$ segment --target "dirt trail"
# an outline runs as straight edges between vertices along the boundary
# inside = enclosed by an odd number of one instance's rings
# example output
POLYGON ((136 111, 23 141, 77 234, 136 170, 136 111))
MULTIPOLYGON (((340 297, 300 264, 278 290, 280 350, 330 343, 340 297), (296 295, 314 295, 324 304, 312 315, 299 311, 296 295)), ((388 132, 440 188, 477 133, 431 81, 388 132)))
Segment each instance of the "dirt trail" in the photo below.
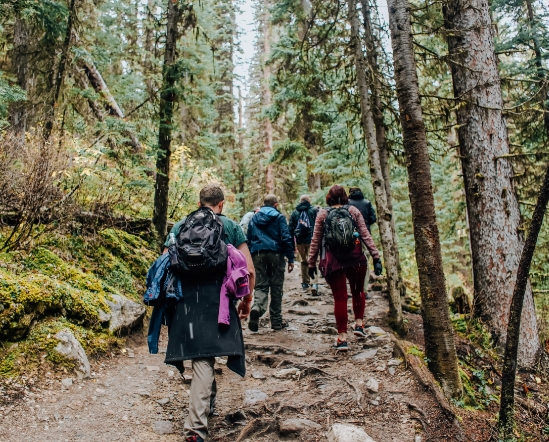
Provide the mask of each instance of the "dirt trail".
MULTIPOLYGON (((350 350, 347 355, 337 354, 330 347, 336 336, 327 333, 334 332, 333 299, 325 284, 321 285, 321 297, 312 297, 300 289, 299 264, 285 283, 284 314, 291 326, 283 331, 274 332, 264 324, 259 333, 253 334, 246 330, 248 373, 244 380, 225 368, 222 360, 218 366, 218 415, 210 419, 211 440, 235 441, 244 429, 249 430, 249 441, 321 441, 333 422, 350 423, 362 427, 377 442, 414 442, 428 440, 451 440, 451 428, 441 417, 439 409, 430 394, 426 393, 410 372, 393 357, 393 346, 388 335, 374 335, 366 340, 349 338, 350 350), (306 418, 320 425, 302 432, 282 435, 278 432, 280 425, 292 418, 306 418), (379 385, 379 393, 368 393, 373 383, 369 378, 375 379, 379 385)), ((92 362, 93 378, 65 386, 55 374, 45 374, 46 383, 39 382, 12 405, 0 408, 0 441, 14 442, 46 440, 51 442, 78 441, 182 441, 181 431, 187 408, 189 387, 174 368, 163 364, 164 355, 149 355, 144 337, 134 336, 128 340, 128 350, 111 359, 105 358, 92 362)), ((384 326, 388 304, 381 292, 370 292, 372 299, 367 301, 366 325, 384 326)), ((186 375, 193 375, 186 363, 186 375)), ((165 338, 160 347, 167 345, 165 338)))

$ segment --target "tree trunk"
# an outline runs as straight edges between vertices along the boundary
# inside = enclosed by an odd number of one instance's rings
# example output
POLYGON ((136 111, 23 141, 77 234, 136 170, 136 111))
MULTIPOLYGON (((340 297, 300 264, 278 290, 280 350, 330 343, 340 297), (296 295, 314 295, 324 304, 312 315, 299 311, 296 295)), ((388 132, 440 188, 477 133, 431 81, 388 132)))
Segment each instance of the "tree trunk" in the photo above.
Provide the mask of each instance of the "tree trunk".
POLYGON ((145 51, 144 58, 144 74, 146 75, 145 82, 147 93, 149 97, 153 97, 156 92, 153 77, 153 60, 156 54, 156 45, 154 44, 155 38, 155 18, 153 14, 153 9, 155 4, 155 0, 147 0, 146 18, 144 20, 144 47, 145 51))
POLYGON ((390 29, 394 59, 395 78, 403 136, 403 143, 407 161, 409 191, 416 248, 416 260, 418 268, 424 328, 425 350, 429 367, 447 396, 459 397, 462 393, 462 386, 459 374, 453 329, 450 322, 439 235, 436 217, 426 134, 419 94, 418 80, 414 56, 408 0, 388 0, 390 29))
MULTIPOLYGON (((548 139, 549 137, 549 113, 547 108, 548 88, 546 71, 543 65, 542 59, 543 61, 539 40, 533 33, 532 40, 534 49, 535 59, 535 64, 538 70, 537 75, 541 82, 542 86, 539 94, 541 107, 544 111, 543 118, 544 116, 544 125, 548 139)), ((532 2, 531 0, 525 0, 528 14, 528 19, 532 33, 534 31, 534 14, 532 2)))
MULTIPOLYGON (((443 7, 455 96, 461 102, 456 108, 460 155, 462 165, 466 198, 469 217, 475 294, 475 311, 486 322, 499 346, 504 345, 513 290, 512 277, 518 266, 523 242, 520 232, 520 209, 512 180, 513 170, 510 160, 503 157, 510 153, 506 126, 502 113, 503 102, 492 33, 492 24, 487 0, 449 0, 443 7)), ((525 301, 521 323, 521 342, 518 359, 523 366, 533 365, 540 346, 536 316, 531 287, 529 283, 526 288, 525 301)))
POLYGON ((241 213, 242 217, 246 213, 244 193, 245 193, 245 176, 244 153, 244 133, 245 131, 243 119, 243 99, 240 86, 238 89, 238 149, 236 157, 237 157, 238 171, 238 191, 240 199, 239 200, 241 208, 241 213))
POLYGON ((168 1, 166 38, 164 58, 162 88, 160 94, 160 114, 158 148, 156 166, 157 171, 156 176, 153 217, 153 223, 155 227, 160 247, 162 247, 166 235, 169 188, 169 165, 170 165, 174 107, 177 99, 175 84, 178 77, 177 70, 174 65, 176 57, 178 34, 178 24, 181 18, 181 12, 178 1, 168 1))
MULTIPOLYGON (((93 62, 88 62, 80 58, 79 62, 83 69, 89 82, 93 88, 95 92, 101 96, 103 100, 105 109, 106 109, 109 115, 123 120, 125 118, 124 114, 105 82, 100 73, 93 62)), ((124 130, 123 134, 128 137, 130 141, 129 144, 131 145, 135 152, 141 151, 142 147, 141 144, 134 133, 128 130, 124 130)), ((100 121, 104 121, 101 118, 100 121)))
POLYGON ((376 137, 376 129, 373 116, 368 89, 368 81, 366 75, 366 65, 359 35, 359 28, 360 24, 356 8, 356 0, 348 0, 349 14, 349 20, 351 28, 351 45, 353 49, 356 68, 356 74, 360 99, 361 121, 368 148, 370 169, 378 214, 378 222, 383 250, 383 256, 387 274, 389 293, 389 317, 392 327, 400 334, 405 334, 405 326, 403 320, 400 294, 397 287, 399 277, 394 251, 396 247, 391 225, 392 213, 388 210, 385 182, 381 168, 380 155, 376 137))
MULTIPOLYGON (((22 90, 27 91, 28 87, 28 72, 29 36, 29 30, 27 25, 23 19, 19 17, 15 19, 14 28, 14 45, 12 58, 13 70, 16 75, 18 85, 22 90)), ((11 104, 10 109, 11 131, 18 137, 23 137, 26 131, 28 114, 26 101, 22 101, 11 104)))
POLYGON ((514 439, 513 431, 514 427, 514 393, 517 364, 517 358, 519 351, 519 343, 521 332, 521 316, 527 291, 530 286, 529 279, 529 272, 539 233, 543 223, 544 216, 549 200, 549 168, 548 166, 538 198, 518 268, 508 321, 507 337, 502 378, 502 384, 499 419, 499 427, 504 440, 510 440, 514 439))
MULTIPOLYGON (((263 108, 265 109, 270 107, 272 103, 271 92, 270 87, 271 69, 269 64, 270 52, 271 26, 269 9, 270 5, 268 1, 264 6, 263 41, 263 108)), ((271 156, 273 144, 273 130, 270 118, 266 117, 264 121, 265 126, 264 141, 265 145, 264 149, 267 160, 271 156)), ((267 194, 273 194, 275 191, 273 164, 268 164, 265 173, 265 190, 267 194)))
POLYGON ((380 162, 381 169, 384 181, 387 204, 387 208, 391 216, 390 224, 392 232, 394 249, 391 252, 395 258, 398 278, 397 287, 401 296, 405 296, 406 290, 401 273, 401 266, 398 245, 396 239, 396 228, 393 207, 388 150, 386 140, 386 130, 383 115, 383 105, 381 99, 381 91, 383 86, 381 81, 382 75, 378 62, 377 43, 374 37, 369 0, 361 0, 363 19, 365 34, 366 53, 370 76, 369 81, 373 102, 372 110, 374 123, 376 128, 376 139, 379 150, 380 162))
POLYGON ((43 134, 44 139, 48 141, 53 130, 62 86, 64 82, 69 58, 69 53, 71 48, 73 32, 77 13, 77 0, 70 0, 66 33, 57 70, 57 74, 53 86, 53 94, 46 108, 46 116, 43 134))
MULTIPOLYGON (((521 324, 521 315, 528 286, 528 275, 538 236, 542 226, 544 216, 549 200, 549 166, 546 171, 545 178, 540 191, 519 265, 510 311, 507 332, 507 337, 502 378, 502 384, 499 419, 499 425, 501 436, 505 440, 513 438, 514 418, 514 405, 515 399, 514 394, 521 324)), ((542 63, 542 55, 537 38, 533 35, 532 40, 535 58, 535 64, 538 69, 538 76, 542 85, 539 94, 541 107, 544 111, 543 117, 546 134, 549 138, 549 113, 546 106, 547 92, 547 79, 542 63)), ((532 31, 534 19, 534 12, 531 0, 526 0, 528 19, 532 31)))

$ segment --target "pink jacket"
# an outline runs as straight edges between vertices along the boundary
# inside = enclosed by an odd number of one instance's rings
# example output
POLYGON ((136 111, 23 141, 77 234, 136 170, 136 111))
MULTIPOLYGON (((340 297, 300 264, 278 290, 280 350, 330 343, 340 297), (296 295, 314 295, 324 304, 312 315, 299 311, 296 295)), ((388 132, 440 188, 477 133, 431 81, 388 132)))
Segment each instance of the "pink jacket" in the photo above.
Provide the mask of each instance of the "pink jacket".
POLYGON ((224 278, 220 294, 220 301, 218 319, 218 324, 223 324, 230 325, 230 303, 235 299, 239 299, 250 294, 249 275, 246 259, 243 253, 230 244, 227 244, 228 251, 227 266, 226 274, 224 278))

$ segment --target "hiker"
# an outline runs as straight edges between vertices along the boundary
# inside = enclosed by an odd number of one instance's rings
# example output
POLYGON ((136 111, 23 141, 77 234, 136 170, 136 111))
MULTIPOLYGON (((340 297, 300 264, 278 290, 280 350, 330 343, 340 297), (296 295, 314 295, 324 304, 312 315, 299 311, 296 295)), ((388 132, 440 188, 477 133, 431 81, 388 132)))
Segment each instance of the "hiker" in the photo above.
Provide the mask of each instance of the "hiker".
POLYGON ((251 219, 260 209, 261 208, 257 207, 252 211, 250 211, 245 214, 242 218, 240 223, 240 227, 241 227, 245 235, 247 234, 248 226, 251 219))
MULTIPOLYGON (((311 281, 308 272, 308 265, 307 263, 311 241, 317 213, 311 204, 310 196, 303 194, 300 198, 300 202, 292 213, 290 219, 289 226, 289 230, 295 241, 297 250, 301 259, 301 266, 302 288, 308 291, 311 281)), ((318 284, 312 284, 311 289, 313 295, 317 295, 318 291, 318 284)))
POLYGON ((317 259, 320 253, 320 271, 325 278, 333 293, 334 299, 334 313, 338 330, 338 339, 334 347, 338 351, 348 351, 347 334, 348 319, 347 304, 348 297, 346 283, 348 280, 351 291, 353 308, 355 320, 354 334, 359 337, 366 337, 363 326, 363 321, 365 306, 364 281, 368 263, 362 249, 362 243, 366 246, 374 261, 374 271, 376 275, 380 275, 382 271, 382 266, 378 251, 368 230, 360 212, 356 207, 348 205, 348 198, 344 188, 338 185, 333 185, 326 196, 326 202, 329 208, 320 210, 316 220, 309 256, 308 264, 310 277, 315 278, 317 271, 317 259))
MULTIPOLYGON (((190 389, 189 406, 189 413, 184 425, 185 441, 198 442, 205 440, 208 434, 207 417, 212 414, 217 390, 214 372, 215 357, 228 356, 227 367, 241 376, 245 376, 245 355, 240 320, 248 317, 253 299, 252 293, 255 281, 255 272, 252 258, 247 246, 245 237, 239 225, 222 214, 224 203, 224 195, 220 186, 208 185, 200 191, 199 210, 190 214, 188 218, 194 217, 199 221, 191 226, 183 219, 172 228, 165 244, 167 250, 181 229, 190 229, 191 244, 196 243, 196 236, 212 234, 212 227, 222 233, 223 243, 219 242, 218 251, 212 248, 210 258, 215 260, 224 254, 228 254, 224 266, 214 267, 200 273, 200 263, 193 267, 181 277, 183 300, 177 303, 171 322, 165 362, 183 370, 182 360, 192 360, 193 375, 190 389), (223 298, 223 290, 231 285, 227 271, 231 264, 238 261, 244 265, 249 274, 248 295, 242 298, 237 307, 223 298), (204 228, 200 223, 204 218, 208 220, 204 228)), ((209 247, 207 242, 200 251, 209 247)), ((213 239, 209 244, 216 243, 213 239)))
MULTIPOLYGON (((363 217, 366 224, 367 229, 371 234, 371 225, 376 223, 377 219, 375 210, 372 204, 369 200, 365 198, 360 188, 358 187, 351 187, 349 190, 349 205, 355 206, 361 213, 363 217)), ((367 270, 365 277, 365 285, 367 288, 369 283, 370 277, 370 270, 368 265, 367 270)), ((364 253, 368 252, 363 244, 363 249, 364 253)), ((367 299, 370 299, 370 297, 367 293, 367 299)))
POLYGON ((288 272, 292 272, 294 267, 294 246, 285 217, 277 209, 279 204, 276 195, 269 194, 264 197, 264 204, 251 220, 248 227, 247 237, 257 277, 256 282, 254 303, 250 313, 248 328, 253 332, 258 332, 259 318, 266 312, 270 290, 271 299, 269 307, 271 326, 273 330, 280 330, 288 325, 282 318, 282 303, 285 266, 285 256, 288 262, 288 272))
POLYGON ((374 208, 371 202, 365 197, 363 193, 359 187, 351 187, 349 190, 349 204, 355 207, 359 210, 363 217, 368 230, 371 234, 371 225, 375 224, 377 220, 376 213, 374 208))

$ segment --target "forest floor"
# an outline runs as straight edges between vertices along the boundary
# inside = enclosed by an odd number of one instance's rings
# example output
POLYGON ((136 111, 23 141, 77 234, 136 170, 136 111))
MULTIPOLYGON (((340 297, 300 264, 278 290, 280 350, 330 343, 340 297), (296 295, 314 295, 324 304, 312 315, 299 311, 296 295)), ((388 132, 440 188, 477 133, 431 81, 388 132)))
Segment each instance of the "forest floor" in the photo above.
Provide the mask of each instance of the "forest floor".
MULTIPOLYGON (((382 291, 370 292, 365 319, 366 326, 382 327, 386 332, 373 328, 371 336, 364 341, 350 335, 348 354, 338 354, 330 348, 336 337, 334 333, 333 299, 326 285, 321 283, 320 296, 314 297, 300 289, 299 264, 293 273, 287 276, 284 301, 284 315, 291 325, 282 331, 272 331, 264 318, 259 333, 253 334, 246 329, 244 334, 247 347, 247 376, 243 379, 229 371, 220 359, 216 366, 218 385, 217 414, 209 422, 211 441, 251 440, 256 441, 322 441, 333 423, 346 423, 361 427, 377 442, 455 441, 455 427, 444 416, 433 395, 424 388, 394 351, 386 321, 388 302, 382 291), (312 422, 296 422, 289 419, 307 419, 312 422)), ((133 333, 122 352, 92 361, 92 378, 84 380, 71 379, 69 373, 42 373, 39 378, 10 383, 11 401, 0 406, 0 441, 13 442, 45 440, 53 442, 76 441, 181 441, 183 423, 187 413, 190 366, 186 361, 185 380, 174 368, 163 363, 164 354, 150 356, 143 333, 133 333)), ((464 414, 462 424, 468 440, 486 440, 487 432, 464 414)), ((412 335, 421 336, 421 316, 408 314, 412 335)), ((165 336, 160 347, 167 346, 165 336)))

